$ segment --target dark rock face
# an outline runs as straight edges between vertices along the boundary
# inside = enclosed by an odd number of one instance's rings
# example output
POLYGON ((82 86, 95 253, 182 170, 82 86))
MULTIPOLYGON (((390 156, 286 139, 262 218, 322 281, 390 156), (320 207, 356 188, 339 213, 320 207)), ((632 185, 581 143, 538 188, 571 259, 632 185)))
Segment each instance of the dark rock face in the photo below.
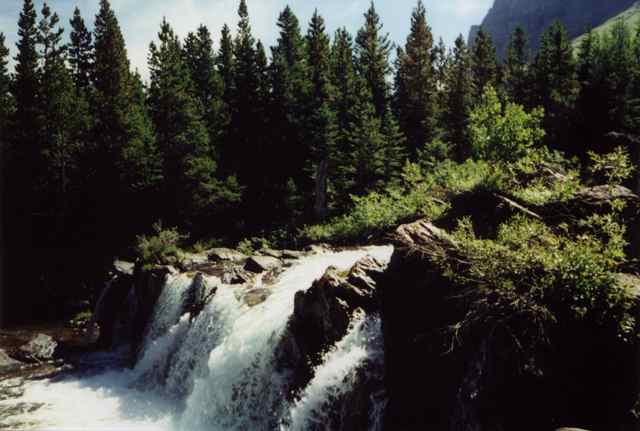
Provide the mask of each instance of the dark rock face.
POLYGON ((378 310, 377 300, 375 294, 376 280, 384 270, 384 265, 370 257, 365 257, 356 263, 348 273, 340 273, 336 268, 330 267, 320 279, 314 282, 311 288, 305 292, 301 291, 295 295, 294 312, 289 321, 286 333, 283 338, 277 354, 279 366, 293 371, 291 395, 304 386, 313 378, 313 370, 321 361, 322 355, 338 341, 345 336, 355 313, 374 312, 378 310))
MULTIPOLYGON (((555 21, 560 20, 567 26, 570 37, 574 38, 584 33, 588 28, 597 26, 622 12, 634 4, 638 0, 495 0, 494 4, 483 21, 481 26, 492 35, 499 55, 504 58, 510 35, 519 24, 524 28, 529 38, 531 48, 535 52, 539 45, 539 40, 544 30, 555 21)), ((479 28, 475 25, 470 32, 469 40, 471 45, 479 28)))
MULTIPOLYGON (((393 238, 395 250, 387 270, 379 282, 385 350, 386 383, 389 402, 385 415, 385 429, 461 431, 518 430, 529 431, 552 429, 567 425, 583 427, 592 430, 636 430, 639 425, 638 420, 632 413, 639 394, 638 343, 624 343, 612 335, 616 331, 591 324, 560 322, 549 335, 550 343, 546 350, 539 352, 534 364, 523 364, 523 358, 514 347, 512 335, 497 327, 491 334, 483 332, 474 333, 460 346, 446 330, 464 318, 467 309, 464 296, 457 295, 458 291, 439 271, 433 258, 441 258, 443 253, 450 258, 456 259, 456 245, 449 240, 445 231, 425 220, 399 227, 393 238)), ((640 292, 640 281, 633 275, 620 275, 622 282, 640 292)))

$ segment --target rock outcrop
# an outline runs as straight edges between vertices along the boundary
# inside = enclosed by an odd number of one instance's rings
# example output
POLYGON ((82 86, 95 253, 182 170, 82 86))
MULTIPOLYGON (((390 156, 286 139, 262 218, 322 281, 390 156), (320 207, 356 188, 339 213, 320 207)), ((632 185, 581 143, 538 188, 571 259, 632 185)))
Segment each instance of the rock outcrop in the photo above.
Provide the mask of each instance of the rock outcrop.
MULTIPOLYGON (((548 347, 536 353, 535 363, 523 363, 525 357, 514 347, 513 334, 496 324, 491 331, 476 330, 460 344, 450 329, 464 319, 468 310, 468 300, 436 264, 441 259, 448 259, 465 264, 458 245, 452 242, 443 225, 437 226, 427 220, 421 220, 398 228, 392 239, 395 250, 388 267, 379 282, 385 350, 386 383, 389 400, 385 419, 386 429, 461 431, 517 430, 530 431, 557 428, 564 425, 576 425, 594 430, 635 430, 640 424, 633 412, 639 393, 640 375, 637 364, 638 342, 623 343, 611 329, 594 323, 563 320, 549 334, 548 347)), ((579 204, 592 211, 613 195, 634 200, 625 190, 603 190, 596 188, 577 193, 575 205, 579 204)), ((640 312, 640 280, 634 274, 620 275, 620 282, 638 297, 638 316, 640 312)), ((517 206, 507 210, 539 212, 517 206)), ((480 222, 493 223, 476 214, 480 222)), ((489 232, 496 230, 493 225, 485 228, 489 232)), ((504 209, 493 208, 499 215, 504 209)), ((541 210, 541 217, 549 215, 541 210)))
MULTIPOLYGON (((545 29, 555 21, 560 20, 567 26, 570 37, 574 38, 586 32, 587 28, 593 28, 631 7, 638 0, 495 0, 494 4, 480 25, 493 37, 499 56, 504 57, 511 33, 519 25, 525 29, 530 41, 530 45, 534 52, 538 49, 540 38, 545 29)), ((475 26, 470 30, 469 41, 472 44, 479 27, 475 26)))
POLYGON ((313 370, 321 361, 323 355, 338 341, 344 337, 355 314, 367 312, 376 312, 378 308, 376 289, 377 278, 383 273, 385 266, 371 257, 367 256, 359 261, 348 272, 343 273, 332 267, 306 291, 300 291, 295 296, 294 312, 289 321, 286 333, 278 350, 278 362, 280 367, 293 371, 291 395, 308 383, 313 376, 313 370))

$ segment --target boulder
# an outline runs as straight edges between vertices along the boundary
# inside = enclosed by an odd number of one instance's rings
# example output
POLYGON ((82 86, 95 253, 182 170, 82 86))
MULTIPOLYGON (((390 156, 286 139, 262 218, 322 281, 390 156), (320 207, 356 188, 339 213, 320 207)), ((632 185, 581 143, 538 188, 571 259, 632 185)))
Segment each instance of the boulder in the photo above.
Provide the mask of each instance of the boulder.
POLYGON ((280 259, 268 256, 252 256, 245 262, 244 270, 259 274, 268 271, 274 270, 279 268, 282 266, 282 262, 280 259))
POLYGON ((115 260, 113 264, 115 271, 118 273, 126 275, 133 276, 135 268, 135 264, 133 263, 121 260, 115 260))
POLYGON ((16 353, 17 359, 27 362, 39 362, 48 361, 53 360, 59 344, 50 336, 45 334, 38 334, 24 345, 20 347, 16 353))
POLYGON ((262 303, 266 301, 266 299, 270 296, 271 292, 269 289, 261 288, 255 288, 257 289, 252 289, 246 292, 243 297, 243 301, 250 307, 253 307, 262 303))
POLYGON ((191 285, 188 290, 183 312, 189 312, 192 319, 196 318, 215 294, 218 287, 215 283, 215 279, 205 277, 202 273, 198 272, 194 277, 191 285))
POLYGON ((5 350, 0 349, 0 379, 4 375, 18 370, 22 367, 23 363, 12 358, 7 354, 5 350))
POLYGON ((302 251, 292 250, 283 250, 282 254, 282 258, 285 259, 292 260, 299 259, 306 256, 308 254, 302 251))
POLYGON ((214 248, 208 251, 208 256, 209 260, 216 262, 223 261, 237 262, 242 262, 246 260, 247 256, 240 252, 236 250, 225 248, 219 247, 221 248, 214 248))
POLYGON ((259 255, 263 256, 274 257, 272 258, 282 259, 284 254, 283 251, 266 248, 267 249, 261 249, 258 253, 259 255))

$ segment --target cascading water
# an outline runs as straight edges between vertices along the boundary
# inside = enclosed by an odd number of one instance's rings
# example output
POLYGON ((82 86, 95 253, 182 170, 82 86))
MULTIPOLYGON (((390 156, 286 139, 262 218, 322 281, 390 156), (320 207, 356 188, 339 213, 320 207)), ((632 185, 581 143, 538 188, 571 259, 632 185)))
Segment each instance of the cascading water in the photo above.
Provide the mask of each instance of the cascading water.
MULTIPOLYGON (((388 261, 392 250, 388 247, 373 247, 352 251, 319 254, 303 258, 282 274, 264 303, 251 307, 245 304, 237 287, 219 284, 216 293, 196 317, 184 311, 192 279, 185 274, 170 278, 159 297, 137 364, 133 369, 122 368, 117 354, 94 354, 84 359, 89 363, 101 362, 106 365, 98 371, 74 373, 55 380, 28 382, 22 397, 0 403, 26 403, 43 407, 14 418, 14 422, 40 429, 71 430, 206 430, 294 430, 313 429, 314 425, 325 420, 332 401, 351 391, 365 364, 370 378, 381 380, 382 355, 380 321, 376 316, 358 316, 352 323, 347 334, 324 358, 311 381, 293 402, 287 401, 289 372, 276 364, 276 351, 293 310, 295 292, 306 289, 331 266, 346 270, 367 253, 384 262, 388 261)), ((373 413, 384 405, 384 396, 378 392, 370 394, 373 413)), ((371 417, 368 428, 376 429, 377 417, 371 417)), ((219 283, 218 279, 210 278, 208 283, 219 283)))

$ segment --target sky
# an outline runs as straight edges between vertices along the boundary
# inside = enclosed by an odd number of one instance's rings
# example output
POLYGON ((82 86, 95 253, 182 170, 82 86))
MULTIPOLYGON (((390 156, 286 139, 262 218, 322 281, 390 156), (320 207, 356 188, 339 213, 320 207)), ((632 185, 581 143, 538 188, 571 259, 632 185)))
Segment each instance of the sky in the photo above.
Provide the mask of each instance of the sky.
MULTIPOLYGON (((156 38, 162 17, 166 17, 178 34, 183 37, 201 24, 207 25, 216 38, 216 50, 221 27, 227 22, 233 30, 238 20, 237 15, 239 0, 111 0, 125 37, 128 52, 133 68, 138 69, 143 76, 147 76, 147 58, 149 43, 156 38)), ((345 27, 354 34, 363 22, 363 14, 369 6, 370 0, 247 0, 254 37, 262 40, 265 46, 272 46, 277 38, 276 22, 279 13, 288 3, 299 18, 303 32, 313 12, 317 8, 326 21, 328 31, 332 33, 339 27, 345 27)), ((479 24, 494 0, 423 0, 428 14, 428 19, 436 38, 442 37, 449 46, 461 32, 466 37, 471 25, 479 24)), ((393 42, 404 45, 409 29, 411 11, 415 6, 417 0, 374 0, 385 29, 393 42)), ((100 0, 48 0, 51 9, 59 14, 67 36, 69 31, 68 21, 75 7, 79 7, 86 22, 91 28, 100 0)), ((4 33, 13 56, 17 37, 17 19, 22 6, 22 0, 0 0, 0 32, 4 33)), ((33 0, 39 13, 44 0, 33 0)))

